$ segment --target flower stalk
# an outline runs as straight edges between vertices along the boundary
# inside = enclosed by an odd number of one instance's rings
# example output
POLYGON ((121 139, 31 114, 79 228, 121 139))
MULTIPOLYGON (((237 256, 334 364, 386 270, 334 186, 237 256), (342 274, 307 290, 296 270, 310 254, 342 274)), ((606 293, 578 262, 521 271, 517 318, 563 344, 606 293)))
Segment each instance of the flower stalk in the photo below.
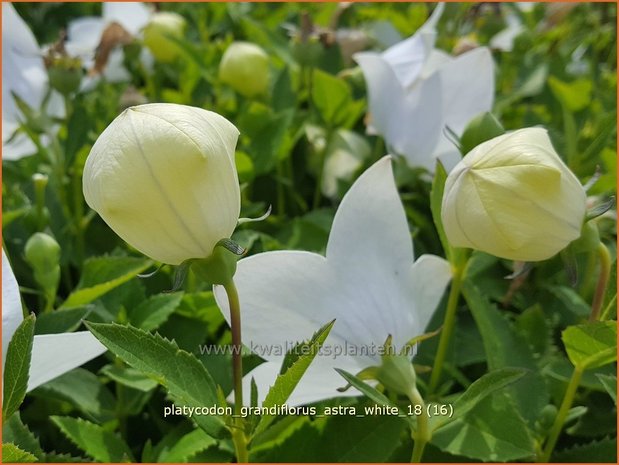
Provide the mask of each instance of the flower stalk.
POLYGON ((454 329, 456 312, 461 290, 464 273, 465 265, 461 265, 455 267, 452 279, 443 326, 440 337, 437 351, 431 375, 429 387, 429 392, 434 393, 440 381, 443 366, 446 355, 454 329))
POLYGON ((424 401, 416 387, 412 388, 408 396, 410 401, 413 406, 420 405, 421 407, 421 414, 417 418, 417 430, 413 433, 414 445, 413 451, 411 459, 411 463, 420 463, 421 461, 426 444, 430 441, 432 435, 429 426, 429 418, 424 401))
POLYGON ((600 317, 600 313, 609 279, 611 268, 611 258, 607 247, 600 241, 597 248, 597 253, 600 264, 600 271, 592 304, 592 310, 588 321, 597 321, 600 317))

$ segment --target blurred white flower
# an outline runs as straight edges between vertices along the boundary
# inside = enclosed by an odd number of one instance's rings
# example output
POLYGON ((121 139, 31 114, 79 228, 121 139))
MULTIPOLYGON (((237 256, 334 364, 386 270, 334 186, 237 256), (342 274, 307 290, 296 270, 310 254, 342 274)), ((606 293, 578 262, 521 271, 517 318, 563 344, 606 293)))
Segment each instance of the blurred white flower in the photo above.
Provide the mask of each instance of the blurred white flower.
MULTIPOLYGON (((36 112, 39 111, 48 91, 48 77, 40 49, 33 34, 24 21, 17 13, 11 3, 2 3, 2 159, 7 160, 14 160, 36 153, 37 149, 31 139, 22 132, 17 132, 23 120, 23 116, 13 97, 14 93, 36 112)), ((47 113, 58 116, 64 115, 64 107, 57 94, 52 96, 47 106, 47 113)))
MULTIPOLYGON (((404 210, 394 182, 390 157, 384 157, 362 174, 345 196, 335 216, 326 251, 326 256, 303 251, 277 251, 258 254, 239 261, 235 279, 239 292, 244 344, 267 361, 248 374, 244 380, 246 390, 252 377, 257 381, 260 400, 264 398, 279 372, 285 350, 290 349, 295 342, 309 339, 318 328, 336 318, 334 326, 324 345, 287 403, 293 406, 343 395, 336 389, 346 384, 333 368, 342 368, 354 374, 367 367, 380 364, 380 348, 390 334, 397 350, 412 338, 423 333, 450 279, 450 268, 446 261, 436 256, 425 255, 414 261, 412 242, 404 210)), ((229 308, 223 287, 215 286, 215 297, 229 322, 229 308)), ((344 395, 359 395, 353 391, 344 395)))
MULTIPOLYGON (((102 17, 83 17, 69 23, 67 31, 68 38, 65 47, 70 56, 78 56, 82 58, 87 69, 92 70, 96 66, 95 56, 104 34, 109 27, 114 24, 121 26, 124 31, 118 31, 114 34, 125 33, 132 37, 136 37, 148 22, 153 12, 145 4, 138 2, 104 2, 102 6, 102 17)), ((130 75, 123 65, 124 55, 122 48, 114 45, 102 70, 98 70, 108 82, 122 82, 130 79, 130 75)), ((140 57, 146 64, 152 62, 152 58, 144 48, 140 57)), ((99 76, 93 76, 89 79, 85 79, 83 85, 87 89, 99 76)), ((116 36, 115 40, 121 44, 124 39, 116 36)))
POLYGON ((460 136, 470 119, 478 114, 491 109, 494 95, 494 68, 490 51, 483 46, 454 57, 434 48, 436 37, 435 27, 444 9, 444 4, 438 4, 428 21, 411 37, 391 47, 382 53, 368 52, 357 53, 354 57, 364 73, 368 89, 370 117, 368 132, 382 135, 391 151, 404 156, 412 167, 424 167, 432 171, 438 156, 447 168, 453 167, 461 157, 445 133, 446 126, 460 136))
MULTIPOLYGON (((79 332, 55 334, 35 335, 33 344, 27 391, 29 391, 79 366, 105 352, 107 350, 88 330, 79 332)), ((18 285, 5 253, 2 250, 2 369, 3 375, 7 350, 10 340, 23 319, 23 313, 18 285)))
POLYGON ((511 52, 513 48, 514 42, 517 36, 521 34, 525 29, 525 28, 521 21, 519 15, 510 9, 505 16, 506 27, 493 36, 490 41, 489 44, 491 48, 505 52, 511 52))

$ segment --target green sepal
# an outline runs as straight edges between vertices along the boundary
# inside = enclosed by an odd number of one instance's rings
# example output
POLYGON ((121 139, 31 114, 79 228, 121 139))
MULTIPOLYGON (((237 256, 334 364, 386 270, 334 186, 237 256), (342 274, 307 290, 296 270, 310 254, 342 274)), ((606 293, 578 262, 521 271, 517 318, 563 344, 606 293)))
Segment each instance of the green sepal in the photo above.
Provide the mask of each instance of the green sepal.
POLYGON ((460 139, 460 145, 461 153, 465 155, 478 145, 493 138, 501 135, 505 133, 505 130, 501 124, 491 112, 484 112, 471 120, 464 131, 460 139))
POLYGON ((189 265, 195 274, 208 283, 222 285, 229 283, 232 279, 235 273, 238 259, 245 253, 245 249, 230 239, 226 238, 219 241, 209 257, 202 259, 192 259, 189 265))
POLYGON ((615 205, 616 201, 615 195, 610 197, 610 198, 595 205, 587 211, 586 218, 587 222, 602 215, 611 209, 615 205))

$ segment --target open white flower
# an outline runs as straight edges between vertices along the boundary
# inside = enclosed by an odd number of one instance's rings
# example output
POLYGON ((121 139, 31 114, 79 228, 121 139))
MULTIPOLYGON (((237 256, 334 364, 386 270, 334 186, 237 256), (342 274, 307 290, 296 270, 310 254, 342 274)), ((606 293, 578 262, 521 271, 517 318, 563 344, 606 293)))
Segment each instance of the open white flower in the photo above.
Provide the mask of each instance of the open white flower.
MULTIPOLYGON (((35 111, 39 110, 48 91, 48 77, 44 64, 41 51, 32 32, 15 10, 11 3, 2 3, 2 138, 3 144, 2 157, 6 160, 14 160, 36 153, 37 149, 29 137, 24 133, 16 132, 19 128, 23 118, 12 94, 16 94, 20 98, 35 111)), ((60 117, 64 112, 63 105, 60 99, 52 98, 47 107, 47 112, 60 117)))
MULTIPOLYGON (((325 256, 303 251, 277 251, 258 254, 239 261, 235 279, 239 292, 244 344, 267 361, 245 377, 248 386, 252 377, 257 381, 260 399, 264 398, 279 371, 284 356, 279 351, 289 349, 296 342, 309 339, 316 330, 327 322, 337 319, 323 347, 288 401, 291 406, 343 395, 335 390, 345 384, 334 368, 341 368, 353 373, 380 363, 379 348, 391 334, 394 346, 398 350, 412 338, 423 333, 450 279, 450 269, 447 261, 435 256, 425 255, 415 262, 410 232, 393 177, 390 157, 385 157, 368 169, 354 184, 345 196, 335 216, 325 256)), ((229 309, 223 288, 215 286, 215 295, 218 303, 229 322, 229 309)), ((348 391, 346 395, 359 395, 348 391)))
POLYGON ((494 69, 490 51, 483 46, 454 57, 434 48, 436 36, 435 26, 444 8, 444 4, 439 4, 429 19, 413 36, 391 47, 382 53, 366 52, 355 54, 354 58, 361 67, 367 81, 371 121, 368 132, 382 134, 391 151, 405 156, 410 166, 434 170, 436 157, 440 158, 448 169, 453 167, 460 158, 458 151, 445 134, 446 126, 460 136, 470 120, 478 114, 491 109, 494 95, 494 69))
MULTIPOLYGON (((79 366, 105 352, 107 350, 88 330, 70 333, 35 335, 34 339, 27 391, 29 391, 79 366)), ((4 366, 8 345, 15 331, 23 319, 23 313, 18 285, 8 260, 2 250, 2 370, 4 375, 4 366)))
MULTIPOLYGON (((136 36, 147 24, 152 14, 151 10, 144 3, 136 2, 103 2, 102 7, 102 17, 83 17, 69 23, 67 31, 68 39, 65 45, 67 52, 73 56, 78 56, 82 58, 87 68, 91 69, 94 65, 95 53, 106 28, 113 23, 118 23, 128 33, 132 36, 136 36)), ((111 52, 102 74, 109 82, 122 82, 130 79, 129 73, 123 65, 124 55, 121 47, 115 47, 111 52)), ((147 62, 151 60, 144 55, 145 49, 140 57, 147 62)), ((91 83, 85 80, 83 86, 88 87, 91 83)))

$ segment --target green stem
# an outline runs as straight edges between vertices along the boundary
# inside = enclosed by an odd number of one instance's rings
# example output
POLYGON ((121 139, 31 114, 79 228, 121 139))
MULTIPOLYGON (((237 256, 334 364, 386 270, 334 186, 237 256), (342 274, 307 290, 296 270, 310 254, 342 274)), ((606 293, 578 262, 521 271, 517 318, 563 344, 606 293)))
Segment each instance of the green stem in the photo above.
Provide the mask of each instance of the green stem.
POLYGON ((551 456, 566 419, 573 402, 576 391, 579 385, 584 369, 576 366, 568 385, 561 405, 549 434, 542 457, 537 461, 545 463, 549 462, 551 456))
POLYGON ((414 445, 411 459, 411 463, 421 463, 422 456, 426 445, 431 439, 432 434, 429 428, 429 420, 423 399, 415 386, 412 390, 408 397, 412 405, 421 405, 421 414, 417 418, 417 430, 413 433, 414 445))
POLYGON ((453 332, 455 324, 457 306, 462 285, 464 266, 460 266, 455 268, 451 284, 443 326, 440 337, 437 351, 431 375, 429 387, 429 392, 434 393, 440 380, 443 365, 453 332))
POLYGON ((243 376, 242 359, 241 324, 240 304, 237 289, 232 279, 223 285, 228 297, 230 312, 230 324, 232 336, 233 383, 234 387, 234 404, 235 422, 232 432, 232 436, 235 447, 238 463, 248 463, 247 440, 244 430, 243 420, 241 416, 241 410, 243 406, 242 380, 243 376))
POLYGON ((601 242, 597 246, 597 251, 600 264, 600 270, 594 296, 593 295, 592 309, 589 321, 595 321, 599 319, 600 313, 609 279, 611 268, 611 258, 607 247, 601 242))

